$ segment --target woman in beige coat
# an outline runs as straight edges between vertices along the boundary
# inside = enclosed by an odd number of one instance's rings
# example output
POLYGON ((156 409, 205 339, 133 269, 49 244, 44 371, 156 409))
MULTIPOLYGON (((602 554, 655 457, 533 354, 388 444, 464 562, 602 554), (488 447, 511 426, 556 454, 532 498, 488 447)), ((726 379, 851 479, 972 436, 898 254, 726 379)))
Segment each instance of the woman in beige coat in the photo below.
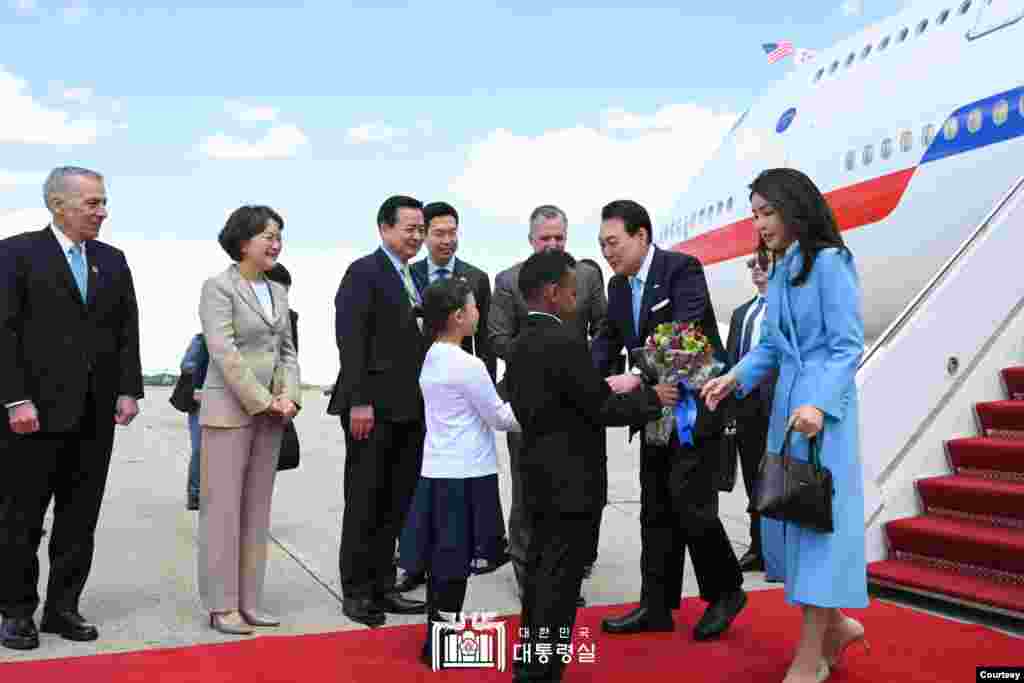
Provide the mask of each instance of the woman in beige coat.
POLYGON ((296 415, 301 400, 299 370, 292 336, 286 287, 263 276, 275 264, 281 250, 282 217, 266 206, 245 206, 233 212, 219 236, 220 244, 236 263, 203 284, 199 313, 211 360, 201 399, 200 422, 202 428, 199 561, 199 591, 213 628, 224 633, 250 634, 253 626, 278 626, 278 619, 260 610, 267 555, 267 540, 274 480, 285 423, 296 415))

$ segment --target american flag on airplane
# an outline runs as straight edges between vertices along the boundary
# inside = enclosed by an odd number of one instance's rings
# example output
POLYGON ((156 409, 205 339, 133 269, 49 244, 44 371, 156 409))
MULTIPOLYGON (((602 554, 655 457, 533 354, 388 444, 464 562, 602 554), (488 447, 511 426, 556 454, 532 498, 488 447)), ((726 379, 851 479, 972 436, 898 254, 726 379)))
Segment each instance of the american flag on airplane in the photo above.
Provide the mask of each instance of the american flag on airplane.
POLYGON ((769 63, 774 63, 787 56, 793 53, 794 49, 792 42, 788 41, 784 41, 777 43, 765 43, 761 45, 767 55, 769 63))

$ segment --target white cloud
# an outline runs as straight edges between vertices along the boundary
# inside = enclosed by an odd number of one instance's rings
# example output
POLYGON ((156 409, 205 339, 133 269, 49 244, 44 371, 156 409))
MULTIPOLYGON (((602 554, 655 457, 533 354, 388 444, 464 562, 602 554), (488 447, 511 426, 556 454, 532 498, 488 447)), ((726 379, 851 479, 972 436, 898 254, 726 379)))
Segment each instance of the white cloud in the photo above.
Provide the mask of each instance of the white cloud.
MULTIPOLYGON (((176 369, 193 334, 200 331, 198 308, 201 286, 205 279, 220 272, 230 264, 230 260, 217 243, 215 228, 207 240, 183 240, 172 234, 156 235, 119 233, 114 218, 104 224, 100 239, 124 251, 131 269, 140 309, 140 336, 143 367, 147 370, 176 369), (166 286, 173 280, 175 287, 166 286)), ((290 295, 290 306, 299 313, 300 363, 303 381, 328 386, 335 381, 339 369, 334 327, 334 294, 349 263, 360 255, 346 248, 290 248, 285 244, 281 261, 289 270, 294 280, 290 295)), ((48 212, 40 208, 0 212, 0 239, 22 232, 44 228, 50 220, 48 212)))
POLYGON ((37 8, 37 4, 36 0, 12 0, 11 5, 16 13, 23 16, 27 16, 33 14, 37 8))
POLYGON ((424 119, 417 121, 415 125, 418 132, 425 137, 431 137, 434 132, 434 126, 432 121, 424 119))
POLYGON ((407 131, 390 126, 382 122, 376 122, 363 124, 349 129, 346 134, 346 139, 349 144, 389 143, 398 137, 406 135, 407 131))
POLYGON ((0 169, 0 191, 10 190, 19 187, 27 185, 36 185, 40 187, 40 191, 46 176, 46 172, 13 172, 0 169))
POLYGON ((863 10, 863 0, 844 0, 841 5, 841 10, 844 16, 858 16, 862 14, 863 10))
POLYGON ((67 100, 84 104, 88 103, 94 94, 92 89, 87 87, 67 88, 63 93, 63 98, 67 100))
POLYGON ((737 117, 734 113, 718 112, 693 104, 672 104, 646 115, 613 108, 603 112, 601 128, 580 124, 571 128, 549 130, 535 137, 519 135, 505 129, 494 130, 470 148, 465 171, 451 182, 449 190, 463 201, 492 217, 523 223, 530 210, 541 203, 555 202, 567 212, 571 226, 596 220, 602 205, 615 198, 631 198, 645 205, 654 220, 670 209, 674 200, 717 147, 737 117))
POLYGON ((269 106, 257 106, 247 105, 241 102, 229 101, 226 105, 226 110, 241 123, 272 122, 276 120, 279 113, 277 109, 269 106))
POLYGON ((82 118, 72 119, 68 113, 45 107, 27 94, 27 82, 0 66, 0 111, 4 112, 0 120, 0 143, 54 144, 59 145, 93 144, 101 132, 101 123, 93 118, 82 118))
POLYGON ((199 147, 199 151, 211 159, 224 160, 241 160, 286 159, 295 157, 310 141, 300 128, 292 124, 280 124, 272 127, 267 131, 263 138, 254 142, 220 132, 201 140, 199 147))
POLYGON ((74 25, 82 22, 91 12, 90 7, 83 2, 75 0, 63 8, 62 12, 63 20, 66 24, 74 25))

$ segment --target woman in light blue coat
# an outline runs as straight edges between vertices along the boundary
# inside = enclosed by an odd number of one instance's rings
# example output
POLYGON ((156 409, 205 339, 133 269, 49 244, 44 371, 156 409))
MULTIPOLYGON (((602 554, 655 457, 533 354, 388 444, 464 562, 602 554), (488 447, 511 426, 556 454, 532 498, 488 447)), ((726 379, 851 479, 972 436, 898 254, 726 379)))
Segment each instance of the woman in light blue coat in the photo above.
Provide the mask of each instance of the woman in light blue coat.
POLYGON ((831 470, 834 481, 833 513, 835 530, 831 533, 821 533, 789 523, 766 521, 763 532, 769 574, 784 576, 786 600, 803 610, 803 627, 799 646, 784 683, 825 681, 850 643, 865 642, 863 625, 842 613, 839 608, 863 608, 868 606, 865 557, 863 484, 858 438, 858 407, 855 374, 863 352, 863 329, 860 287, 852 255, 844 245, 832 213, 820 191, 804 174, 792 169, 768 169, 751 184, 751 204, 761 249, 774 252, 775 262, 767 291, 767 310, 760 341, 731 372, 707 384, 702 392, 711 410, 733 390, 744 396, 772 369, 779 370, 766 448, 779 453, 788 427, 793 426, 789 454, 804 461, 809 457, 809 437, 818 436, 822 463, 831 470))

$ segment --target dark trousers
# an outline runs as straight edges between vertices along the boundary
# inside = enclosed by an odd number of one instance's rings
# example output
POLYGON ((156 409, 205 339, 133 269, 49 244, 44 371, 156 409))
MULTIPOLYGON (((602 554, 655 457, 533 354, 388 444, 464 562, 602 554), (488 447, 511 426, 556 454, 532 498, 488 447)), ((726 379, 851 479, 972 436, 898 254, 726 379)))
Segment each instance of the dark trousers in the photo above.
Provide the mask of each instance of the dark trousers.
MULTIPOLYGON (((513 432, 507 432, 507 440, 510 457, 510 470, 512 485, 512 497, 508 525, 509 555, 522 571, 525 567, 533 526, 529 518, 529 513, 524 502, 520 460, 522 438, 520 434, 513 432)), ((588 553, 585 565, 595 564, 598 554, 598 547, 603 506, 597 510, 593 530, 588 536, 591 540, 591 547, 588 553)))
POLYGON ((642 446, 641 462, 642 600, 649 610, 666 613, 680 606, 686 550, 689 550, 697 578, 701 598, 712 603, 741 587, 742 576, 737 559, 718 514, 717 491, 713 483, 721 448, 718 440, 704 440, 695 447, 679 446, 674 436, 670 447, 642 446))
POLYGON ((757 481, 760 462, 765 452, 769 425, 769 416, 754 415, 737 419, 737 444, 739 452, 743 479, 749 502, 747 510, 750 516, 751 553, 760 556, 762 552, 760 522, 760 515, 754 511, 755 489, 757 481))
POLYGON ((54 503, 54 520, 49 543, 50 572, 46 592, 46 610, 77 609, 92 563, 95 543, 94 538, 110 463, 114 436, 113 405, 98 411, 94 397, 90 393, 79 428, 71 432, 16 435, 6 429, 0 440, 0 450, 4 463, 0 486, 0 610, 6 616, 32 616, 40 603, 37 587, 40 575, 38 554, 46 511, 52 499, 54 503))
POLYGON ((346 436, 346 456, 344 478, 344 509, 339 563, 343 595, 349 598, 371 598, 393 590, 395 579, 393 557, 396 540, 402 529, 421 470, 425 428, 422 422, 395 423, 377 421, 367 439, 358 442, 351 437, 347 417, 341 419, 346 436))
POLYGON ((527 553, 526 571, 520 628, 524 630, 520 639, 522 659, 514 664, 514 681, 560 681, 565 666, 560 655, 555 654, 558 644, 569 645, 572 641, 572 633, 577 611, 576 602, 582 582, 584 566, 589 563, 594 543, 593 537, 598 526, 599 510, 589 514, 567 515, 550 510, 534 509, 530 511, 536 523, 527 553), (540 661, 536 651, 538 642, 551 644, 551 655, 546 663, 540 661))

